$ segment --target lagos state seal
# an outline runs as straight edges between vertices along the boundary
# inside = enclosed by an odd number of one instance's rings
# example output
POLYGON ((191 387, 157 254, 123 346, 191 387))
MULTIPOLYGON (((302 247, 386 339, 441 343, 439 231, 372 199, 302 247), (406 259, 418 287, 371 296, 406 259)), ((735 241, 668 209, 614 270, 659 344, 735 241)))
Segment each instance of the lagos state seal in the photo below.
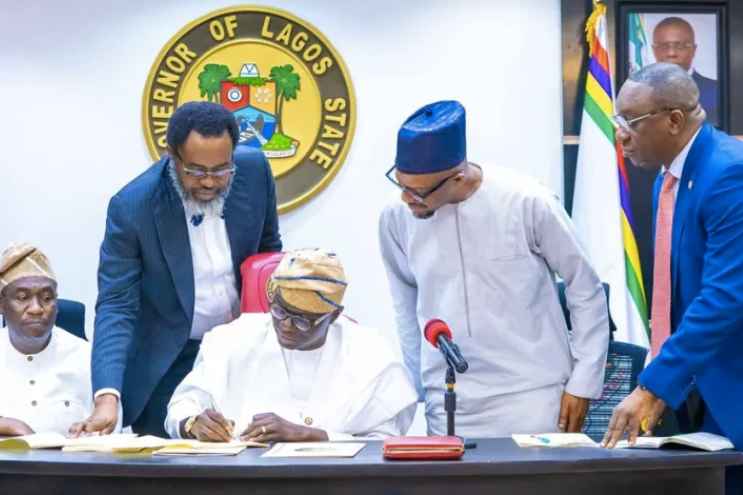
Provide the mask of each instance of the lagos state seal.
POLYGON ((356 111, 354 91, 345 63, 337 51, 319 30, 309 23, 279 9, 255 6, 238 6, 215 11, 193 21, 176 33, 161 50, 150 70, 144 91, 142 109, 144 134, 149 151, 155 160, 167 152, 166 135, 169 118, 178 106, 188 101, 210 101, 220 103, 234 114, 240 130, 239 145, 260 149, 269 161, 276 183, 279 212, 286 212, 304 203, 322 190, 337 173, 346 158, 355 131, 356 111))

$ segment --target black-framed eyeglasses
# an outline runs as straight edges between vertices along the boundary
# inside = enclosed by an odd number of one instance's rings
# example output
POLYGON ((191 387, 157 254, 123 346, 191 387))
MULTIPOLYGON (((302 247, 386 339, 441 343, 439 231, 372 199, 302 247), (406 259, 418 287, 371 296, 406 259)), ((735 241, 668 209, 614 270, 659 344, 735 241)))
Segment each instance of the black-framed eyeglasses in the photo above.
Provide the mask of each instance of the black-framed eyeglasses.
POLYGON ((283 321, 289 319, 294 327, 301 332, 308 332, 319 325, 333 314, 335 311, 326 314, 314 319, 307 318, 290 312, 277 303, 273 301, 270 305, 270 311, 273 317, 280 321, 283 321))
POLYGON ((409 194, 419 202, 423 202, 428 197, 441 188, 452 178, 457 175, 458 175, 459 171, 445 178, 430 189, 424 193, 420 193, 401 184, 393 178, 392 174, 396 167, 394 164, 385 174, 385 176, 388 180, 402 191, 409 194))

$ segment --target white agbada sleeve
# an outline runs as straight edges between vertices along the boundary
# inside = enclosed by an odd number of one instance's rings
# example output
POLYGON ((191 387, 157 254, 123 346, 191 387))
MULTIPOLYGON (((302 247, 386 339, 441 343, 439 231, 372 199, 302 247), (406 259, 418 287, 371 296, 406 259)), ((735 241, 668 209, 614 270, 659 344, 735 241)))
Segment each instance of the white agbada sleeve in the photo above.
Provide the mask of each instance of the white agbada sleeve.
POLYGON ((398 227, 394 220, 394 211, 388 207, 380 215, 379 230, 380 247, 383 261, 389 281, 396 318, 396 322, 404 363, 410 374, 420 401, 424 399, 421 379, 420 360, 421 344, 421 332, 417 319, 417 308, 418 288, 413 274, 408 264, 407 255, 403 250, 399 241, 398 227))
POLYGON ((572 329, 570 343, 570 348, 573 359, 573 369, 565 389, 570 394, 585 398, 599 398, 603 389, 604 373, 610 335, 606 300, 600 280, 591 266, 576 237, 570 220, 566 212, 553 195, 535 196, 532 202, 527 206, 525 222, 533 227, 528 230, 532 236, 529 240, 530 248, 545 259, 550 268, 565 281, 567 305, 570 311, 572 329))
MULTIPOLYGON (((167 433, 173 438, 181 438, 179 426, 181 421, 191 416, 200 414, 206 409, 215 407, 215 397, 210 393, 227 382, 222 372, 221 376, 216 376, 212 368, 219 368, 212 365, 209 361, 211 354, 209 347, 209 334, 206 334, 203 340, 192 370, 176 388, 169 403, 164 426, 167 433)), ((222 368, 226 368, 225 363, 221 362, 222 368)))

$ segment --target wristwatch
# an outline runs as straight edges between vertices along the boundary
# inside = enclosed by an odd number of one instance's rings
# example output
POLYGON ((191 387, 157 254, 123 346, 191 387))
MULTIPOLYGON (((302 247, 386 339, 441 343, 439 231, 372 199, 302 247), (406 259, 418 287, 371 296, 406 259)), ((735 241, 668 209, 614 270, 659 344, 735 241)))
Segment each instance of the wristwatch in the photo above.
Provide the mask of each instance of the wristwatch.
POLYGON ((186 435, 192 437, 193 439, 194 435, 191 432, 192 429, 198 417, 197 415, 193 415, 195 416, 190 416, 186 421, 183 428, 186 435))

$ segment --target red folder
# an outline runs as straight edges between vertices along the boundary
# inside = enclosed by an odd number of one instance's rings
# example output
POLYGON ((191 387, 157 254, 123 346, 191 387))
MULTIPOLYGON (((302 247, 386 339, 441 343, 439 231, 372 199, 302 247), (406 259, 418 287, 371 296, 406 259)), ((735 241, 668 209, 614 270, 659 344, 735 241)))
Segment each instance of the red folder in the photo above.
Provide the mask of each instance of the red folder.
POLYGON ((461 438, 454 436, 399 436, 387 438, 384 442, 383 447, 383 457, 386 459, 395 459, 402 460, 406 459, 415 460, 451 460, 461 458, 464 453, 464 445, 461 438))

